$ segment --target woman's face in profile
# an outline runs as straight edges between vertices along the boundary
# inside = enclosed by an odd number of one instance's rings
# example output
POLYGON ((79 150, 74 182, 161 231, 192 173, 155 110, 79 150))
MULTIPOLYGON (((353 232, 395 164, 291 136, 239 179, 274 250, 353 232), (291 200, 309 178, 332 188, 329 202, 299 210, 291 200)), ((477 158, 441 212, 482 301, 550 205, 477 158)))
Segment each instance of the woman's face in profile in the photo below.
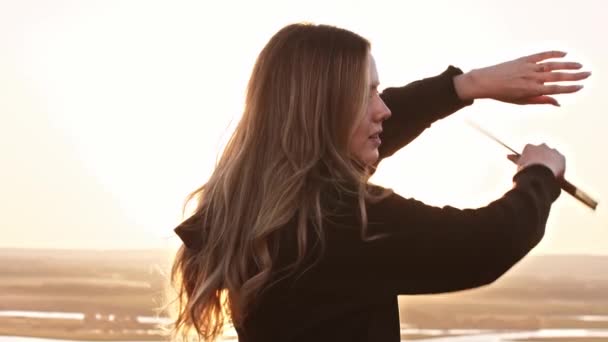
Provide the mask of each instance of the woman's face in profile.
POLYGON ((378 92, 379 80, 374 58, 370 54, 369 59, 370 91, 367 103, 367 108, 364 116, 356 128, 350 142, 349 149, 352 155, 365 165, 372 165, 378 160, 379 156, 378 147, 382 144, 378 134, 382 129, 382 122, 390 117, 391 113, 389 109, 380 97, 378 92))

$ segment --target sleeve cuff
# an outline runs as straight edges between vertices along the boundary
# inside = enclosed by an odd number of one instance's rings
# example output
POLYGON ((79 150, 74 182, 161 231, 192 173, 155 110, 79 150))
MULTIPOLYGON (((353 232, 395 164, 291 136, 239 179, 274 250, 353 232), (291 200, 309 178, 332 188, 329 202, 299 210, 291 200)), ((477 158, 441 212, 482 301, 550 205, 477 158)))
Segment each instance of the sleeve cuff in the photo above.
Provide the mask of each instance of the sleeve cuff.
POLYGON ((472 105, 475 100, 463 100, 459 98, 455 88, 454 81, 455 76, 463 74, 463 71, 455 66, 449 65, 449 67, 442 73, 435 77, 436 87, 438 94, 444 94, 442 100, 445 101, 446 110, 440 111, 434 119, 437 120, 442 119, 464 107, 472 105))
POLYGON ((526 167, 515 174, 513 178, 514 183, 521 185, 525 185, 540 186, 547 191, 552 202, 558 198, 561 192, 561 188, 557 179, 551 170, 547 166, 540 164, 535 164, 526 167))
POLYGON ((448 94, 451 94, 455 103, 462 107, 468 106, 473 104, 475 100, 463 100, 458 97, 455 87, 453 79, 456 76, 463 74, 463 72, 460 68, 450 65, 441 75, 446 77, 451 81, 446 84, 449 90, 448 94))

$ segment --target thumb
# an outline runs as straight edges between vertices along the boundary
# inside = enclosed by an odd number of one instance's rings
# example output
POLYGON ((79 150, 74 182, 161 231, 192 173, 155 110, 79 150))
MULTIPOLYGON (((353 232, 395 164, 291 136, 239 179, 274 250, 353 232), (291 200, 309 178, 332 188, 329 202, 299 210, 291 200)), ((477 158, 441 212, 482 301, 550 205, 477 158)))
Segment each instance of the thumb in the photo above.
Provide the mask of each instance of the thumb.
POLYGON ((517 162, 519 158, 519 156, 515 154, 508 154, 507 156, 507 160, 508 159, 514 163, 518 163, 517 162))

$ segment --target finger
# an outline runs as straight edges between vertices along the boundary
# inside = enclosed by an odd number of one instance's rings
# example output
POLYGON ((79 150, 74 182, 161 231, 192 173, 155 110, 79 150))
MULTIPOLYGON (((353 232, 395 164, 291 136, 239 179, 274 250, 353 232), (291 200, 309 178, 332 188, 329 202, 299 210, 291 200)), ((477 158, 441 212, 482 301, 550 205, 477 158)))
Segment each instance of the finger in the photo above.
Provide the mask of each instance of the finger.
POLYGON ((539 71, 540 72, 544 71, 563 70, 574 70, 582 68, 582 64, 575 62, 546 62, 542 63, 539 63, 535 65, 535 71, 539 71))
POLYGON ((588 72, 568 73, 562 72, 551 72, 539 74, 539 78, 544 82, 549 82, 570 81, 577 81, 582 80, 588 78, 592 73, 588 72))
POLYGON ((578 91, 582 89, 584 85, 543 85, 539 87, 542 94, 558 94, 573 93, 578 91))
POLYGON ((553 58, 557 58, 566 56, 567 53, 562 51, 546 51, 544 52, 538 53, 524 57, 524 60, 535 63, 546 59, 553 58))
POLYGON ((517 162, 519 158, 519 156, 515 154, 508 154, 507 156, 507 160, 508 159, 514 163, 518 163, 517 162))
POLYGON ((560 107, 560 105, 556 99, 552 97, 542 95, 544 96, 538 96, 526 98, 521 100, 519 104, 549 104, 560 107))

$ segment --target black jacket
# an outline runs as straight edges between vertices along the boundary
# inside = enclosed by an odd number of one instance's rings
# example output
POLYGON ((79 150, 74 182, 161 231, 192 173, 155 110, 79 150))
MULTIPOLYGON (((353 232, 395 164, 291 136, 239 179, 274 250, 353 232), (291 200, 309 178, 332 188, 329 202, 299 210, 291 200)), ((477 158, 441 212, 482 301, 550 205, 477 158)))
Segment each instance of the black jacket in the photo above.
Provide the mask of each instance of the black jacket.
MULTIPOLYGON (((340 214, 324 222, 326 246, 321 258, 312 268, 277 283, 261 295, 243 325, 236 328, 241 342, 266 342, 359 341, 400 342, 400 327, 397 295, 402 294, 431 294, 469 289, 490 284, 506 272, 541 241, 552 202, 560 195, 560 188, 550 169, 541 165, 532 165, 513 176, 514 187, 501 198, 481 208, 461 210, 450 206, 435 207, 394 194, 376 204, 367 204, 369 235, 387 233, 387 237, 365 242, 361 239, 359 214, 356 202, 347 202, 340 214)), ((411 141, 437 120, 443 118, 467 105, 457 97, 452 78, 462 72, 451 66, 439 76, 417 81, 400 88, 387 88, 381 96, 394 115, 384 123, 380 152, 381 158, 388 157, 411 141)), ((280 239, 279 265, 293 261, 295 257, 295 236, 285 233, 280 239)), ((195 246, 192 235, 179 226, 176 231, 187 245, 195 246)))

